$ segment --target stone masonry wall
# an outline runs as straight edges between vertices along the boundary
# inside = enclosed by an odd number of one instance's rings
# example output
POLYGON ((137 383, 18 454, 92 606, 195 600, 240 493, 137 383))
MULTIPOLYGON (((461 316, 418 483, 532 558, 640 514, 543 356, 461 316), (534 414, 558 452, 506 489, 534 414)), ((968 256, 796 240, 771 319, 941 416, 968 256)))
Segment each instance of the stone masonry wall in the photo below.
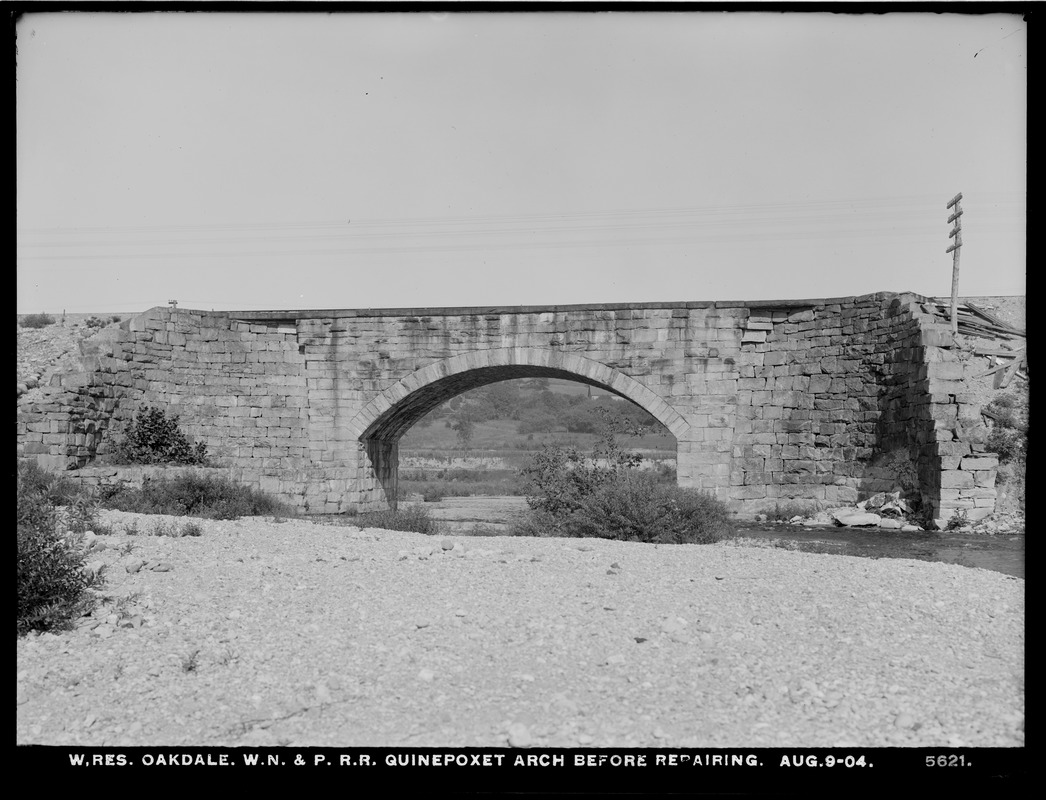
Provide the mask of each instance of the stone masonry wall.
POLYGON ((849 504, 878 491, 919 489, 916 465, 933 461, 925 396, 926 386, 918 371, 920 325, 909 302, 881 294, 841 301, 816 302, 786 308, 752 307, 744 330, 737 398, 738 414, 731 484, 736 487, 734 496, 763 511, 790 501, 811 500, 823 505, 849 504))
POLYGON ((933 517, 994 507, 994 462, 977 449, 969 404, 964 404, 961 370, 949 340, 919 309, 919 296, 882 293, 858 298, 782 302, 642 304, 537 308, 221 313, 156 308, 128 322, 109 353, 84 362, 79 372, 58 376, 42 400, 19 407, 18 452, 52 468, 73 469, 105 462, 113 437, 142 405, 156 405, 179 415, 188 436, 206 442, 216 464, 234 470, 235 477, 308 511, 329 513, 384 507, 394 495, 398 435, 427 411, 462 391, 497 379, 541 375, 574 378, 609 388, 646 408, 669 426, 677 441, 678 483, 709 490, 748 513, 792 500, 840 505, 897 485, 918 490, 933 517))

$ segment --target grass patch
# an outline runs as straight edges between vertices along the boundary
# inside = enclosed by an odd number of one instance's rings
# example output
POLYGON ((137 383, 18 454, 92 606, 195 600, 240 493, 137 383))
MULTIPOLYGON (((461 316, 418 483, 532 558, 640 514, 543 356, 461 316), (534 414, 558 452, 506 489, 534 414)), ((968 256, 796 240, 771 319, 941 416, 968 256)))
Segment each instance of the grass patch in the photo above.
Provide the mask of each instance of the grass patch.
POLYGON ((526 492, 516 481, 496 482, 482 482, 422 481, 413 481, 400 479, 398 483, 398 499, 408 500, 415 495, 421 495, 426 502, 436 502, 447 497, 492 496, 522 496, 526 492))
POLYGON ((800 517, 805 518, 817 513, 818 509, 818 505, 816 501, 794 501, 783 504, 777 503, 772 511, 764 512, 769 522, 787 522, 796 517, 800 517))
POLYGON ((34 461, 27 460, 18 462, 18 483, 19 497, 23 493, 27 496, 37 496, 56 506, 63 506, 72 504, 83 493, 78 483, 41 467, 34 461))
POLYGON ((444 527, 440 521, 436 520, 426 508, 415 506, 409 508, 395 511, 391 510, 361 513, 348 518, 353 525, 366 528, 376 528, 396 531, 415 532, 430 535, 444 533, 444 527))
POLYGON ((161 536, 174 538, 191 537, 198 537, 202 535, 203 531, 202 527, 198 524, 194 522, 185 523, 180 525, 174 522, 161 522, 154 526, 151 534, 155 536, 161 536))
POLYGON ((140 489, 120 488, 111 489, 102 494, 101 503, 105 508, 136 513, 197 517, 211 519, 236 519, 243 516, 294 516, 294 512, 284 504, 266 493, 233 482, 225 477, 191 472, 173 478, 146 479, 140 489))
POLYGON ((22 318, 19 324, 22 328, 38 329, 55 324, 55 319, 44 313, 39 314, 30 314, 22 318))
POLYGON ((398 498, 405 501, 414 495, 421 495, 426 502, 436 502, 445 497, 490 496, 522 496, 527 492, 516 469, 478 468, 474 469, 454 468, 439 469, 415 469, 401 470, 398 482, 398 498))

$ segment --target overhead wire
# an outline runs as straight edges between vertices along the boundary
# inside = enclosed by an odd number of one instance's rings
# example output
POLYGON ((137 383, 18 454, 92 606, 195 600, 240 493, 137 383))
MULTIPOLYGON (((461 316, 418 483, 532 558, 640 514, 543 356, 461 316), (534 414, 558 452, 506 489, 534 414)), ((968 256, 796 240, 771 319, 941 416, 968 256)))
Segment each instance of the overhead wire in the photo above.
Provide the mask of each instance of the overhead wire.
MULTIPOLYGON (((641 209, 529 215, 494 215, 478 217, 411 218, 305 223, 274 223, 83 228, 22 229, 19 260, 194 258, 323 255, 363 255, 451 251, 547 249, 655 244, 833 240, 846 237, 926 238, 937 236, 914 210, 938 211, 927 196, 895 196, 883 198, 651 209, 641 209), (219 248, 241 245, 292 245, 295 249, 227 250, 219 248), (78 233, 81 238, 42 242, 25 241, 24 236, 62 237, 78 233), (115 248, 117 252, 64 254, 60 251, 74 248, 93 250, 115 248), (302 247, 303 243, 338 244, 335 248, 302 247), (575 239, 602 232, 616 234, 610 237, 575 239), (137 239, 135 235, 157 233, 166 237, 137 239), (665 237, 659 233, 682 229, 682 235, 665 237), (200 236, 226 231, 234 236, 200 236), (165 252, 160 248, 179 248, 178 252, 165 252), (99 233, 106 238, 82 238, 99 233), (130 246, 146 252, 126 252, 130 246), (252 231, 268 235, 245 235, 252 231)), ((1019 205, 1015 193, 996 193, 978 219, 978 224, 997 225, 997 205, 1019 205)))

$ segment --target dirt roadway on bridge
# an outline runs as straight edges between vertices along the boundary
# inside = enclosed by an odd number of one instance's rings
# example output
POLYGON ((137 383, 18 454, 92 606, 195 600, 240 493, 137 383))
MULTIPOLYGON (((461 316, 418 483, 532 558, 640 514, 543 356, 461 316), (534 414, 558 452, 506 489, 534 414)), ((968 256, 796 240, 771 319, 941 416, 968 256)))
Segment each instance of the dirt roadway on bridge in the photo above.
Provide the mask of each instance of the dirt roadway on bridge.
POLYGON ((146 535, 158 524, 182 519, 102 512, 117 533, 99 538, 87 560, 105 568, 107 605, 73 632, 28 636, 17 641, 17 743, 87 746, 354 746, 755 747, 1024 746, 1024 581, 985 570, 896 559, 877 560, 733 546, 655 546, 596 540, 436 537, 268 519, 203 522, 199 538, 146 535), (123 528, 135 522, 141 533, 128 536, 123 528))

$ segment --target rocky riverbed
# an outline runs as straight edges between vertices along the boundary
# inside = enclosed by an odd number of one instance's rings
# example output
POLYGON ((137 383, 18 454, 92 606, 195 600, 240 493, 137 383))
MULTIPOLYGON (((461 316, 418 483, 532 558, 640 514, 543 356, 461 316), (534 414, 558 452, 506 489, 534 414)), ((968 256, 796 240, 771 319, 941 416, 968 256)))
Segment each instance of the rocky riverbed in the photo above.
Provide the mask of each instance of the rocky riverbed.
POLYGON ((874 560, 739 546, 655 546, 599 540, 441 537, 271 519, 198 521, 200 536, 152 535, 179 532, 188 520, 103 511, 112 534, 89 539, 88 562, 105 577, 102 606, 71 632, 27 636, 17 641, 17 742, 58 745, 324 746, 789 747, 1021 747, 1024 743, 1024 581, 985 570, 897 559, 874 560))

